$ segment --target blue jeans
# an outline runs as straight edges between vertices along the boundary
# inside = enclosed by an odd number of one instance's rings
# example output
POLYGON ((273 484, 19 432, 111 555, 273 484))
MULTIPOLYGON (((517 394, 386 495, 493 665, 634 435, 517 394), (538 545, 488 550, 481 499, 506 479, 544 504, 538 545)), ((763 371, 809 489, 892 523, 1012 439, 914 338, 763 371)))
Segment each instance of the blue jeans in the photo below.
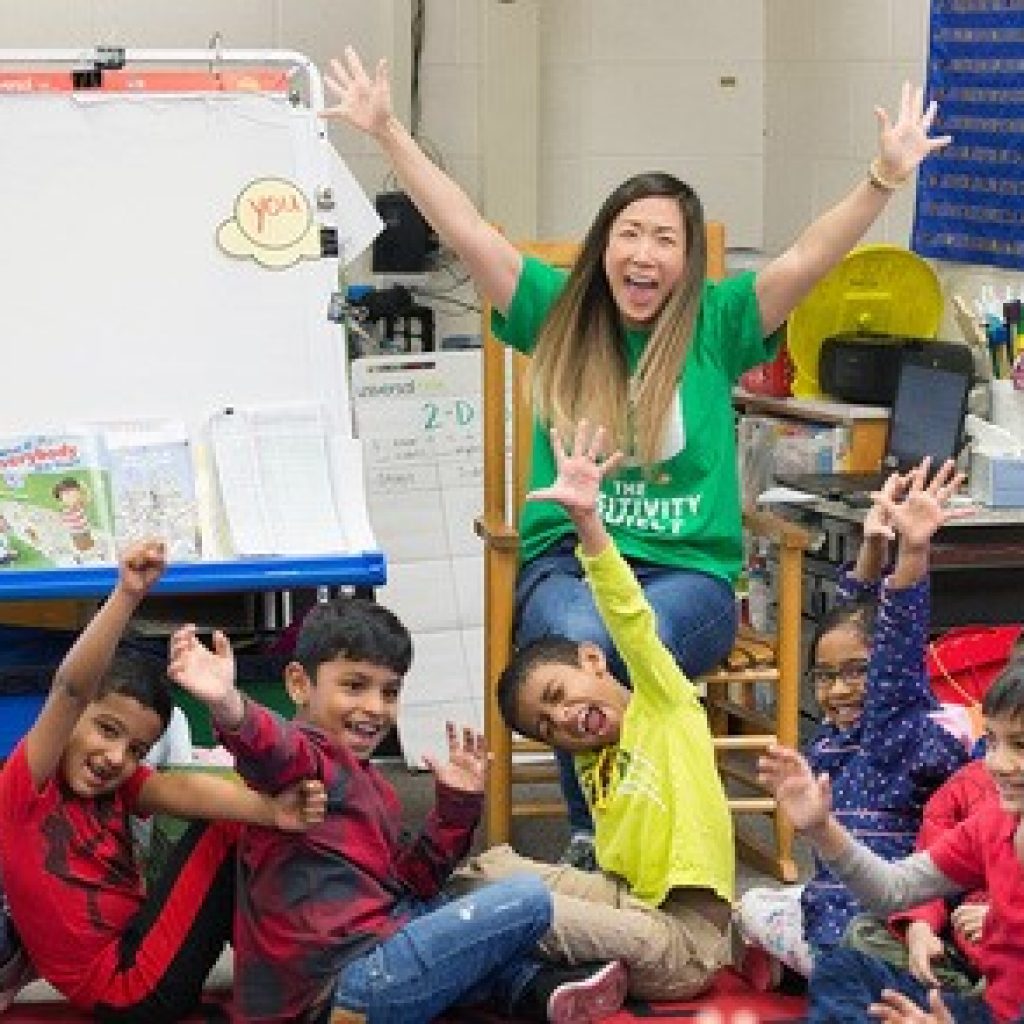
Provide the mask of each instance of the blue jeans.
MULTIPOLYGON (((721 662, 733 647, 737 626, 736 596, 729 582, 705 573, 639 562, 630 563, 656 616, 659 635, 687 677, 696 677, 721 662)), ((603 649, 613 676, 628 685, 625 668, 602 621, 574 551, 578 539, 572 534, 521 567, 516 583, 515 606, 515 645, 521 646, 546 635, 560 635, 576 641, 592 641, 603 649)), ((572 832, 593 832, 593 823, 577 778, 571 755, 557 751, 562 790, 566 800, 572 832)))
MULTIPOLYGON (((877 1024, 877 1019, 866 1012, 870 1003, 878 1001, 884 987, 900 992, 922 1007, 927 1008, 928 986, 920 982, 910 974, 868 954, 846 948, 837 948, 818 954, 809 987, 808 1024, 853 1024, 857 1022, 877 1024)), ((941 996, 953 1019, 959 1024, 993 1024, 995 1018, 982 998, 944 991, 941 996)))
POLYGON ((506 1014, 542 965, 534 952, 537 941, 550 929, 552 897, 540 879, 526 874, 484 886, 466 897, 451 901, 443 896, 427 901, 414 901, 397 909, 416 914, 403 928, 342 969, 335 991, 335 1005, 365 1015, 369 1024, 427 1024, 451 1006, 492 1000, 506 1014))

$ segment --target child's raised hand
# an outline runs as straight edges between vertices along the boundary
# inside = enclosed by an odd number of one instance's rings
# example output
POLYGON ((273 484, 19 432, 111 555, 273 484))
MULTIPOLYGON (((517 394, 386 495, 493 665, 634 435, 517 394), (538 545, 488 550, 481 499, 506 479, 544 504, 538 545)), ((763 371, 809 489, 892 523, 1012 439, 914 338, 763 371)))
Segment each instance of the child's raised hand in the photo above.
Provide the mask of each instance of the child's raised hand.
POLYGON ((879 491, 872 494, 872 503, 865 516, 863 524, 863 535, 865 539, 875 537, 891 540, 895 535, 893 527, 891 510, 901 497, 907 486, 908 478, 898 473, 891 473, 879 491))
POLYGON ((950 507, 949 501, 966 480, 964 474, 956 472, 954 460, 947 460, 930 481, 926 483, 931 460, 927 457, 909 473, 904 498, 898 502, 885 502, 890 513, 893 527, 907 547, 917 549, 926 546, 937 531, 948 522, 971 515, 975 510, 969 506, 950 507))
POLYGON ((327 804, 327 796, 325 787, 319 779, 308 779, 299 782, 273 797, 273 826, 283 831, 302 832, 324 820, 327 804))
POLYGON ((602 479, 613 472, 622 460, 622 452, 615 452, 602 459, 606 435, 604 428, 599 427, 592 432, 586 420, 580 420, 570 449, 568 453, 555 427, 551 429, 551 443, 556 465, 556 479, 551 486, 534 490, 525 495, 527 501, 551 501, 563 506, 571 516, 595 510, 602 479))
POLYGON ((446 725, 449 756, 447 763, 441 764, 426 754, 423 760, 438 782, 452 789, 469 793, 483 793, 489 757, 484 736, 469 727, 458 728, 450 720, 446 725))
POLYGON ((120 556, 118 585, 121 590, 135 601, 140 601, 161 576, 166 566, 166 549, 162 540, 150 539, 129 545, 120 556))
POLYGON ((222 724, 232 724, 241 718, 240 697, 235 686, 235 661, 230 643, 223 632, 217 630, 213 635, 213 649, 206 647, 199 639, 194 625, 186 625, 175 631, 170 638, 168 673, 173 682, 207 705, 222 724))
POLYGON ((827 822, 831 807, 831 790, 829 778, 826 774, 815 777, 807 761, 801 753, 786 747, 772 745, 757 761, 757 775, 758 783, 772 793, 797 830, 804 831, 821 827, 827 822))
POLYGON ((350 45, 344 48, 344 62, 336 58, 331 60, 332 74, 324 76, 325 84, 339 101, 333 106, 325 109, 321 116, 330 119, 340 119, 357 129, 371 135, 379 134, 386 128, 392 113, 388 67, 385 59, 378 60, 373 79, 367 74, 357 53, 350 45))

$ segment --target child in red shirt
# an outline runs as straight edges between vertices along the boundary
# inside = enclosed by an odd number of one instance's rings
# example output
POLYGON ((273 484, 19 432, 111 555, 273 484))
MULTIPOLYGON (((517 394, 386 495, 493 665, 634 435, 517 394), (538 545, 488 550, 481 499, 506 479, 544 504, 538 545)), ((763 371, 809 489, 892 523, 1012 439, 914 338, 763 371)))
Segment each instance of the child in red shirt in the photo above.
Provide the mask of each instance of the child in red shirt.
POLYGON ((229 935, 233 907, 234 855, 238 821, 301 829, 324 814, 323 789, 309 780, 274 800, 227 779, 207 775, 158 773, 140 763, 171 717, 171 700, 164 677, 142 658, 115 650, 136 608, 163 571, 166 556, 161 542, 145 542, 127 549, 121 560, 117 585, 61 663, 41 713, 0 771, 0 871, 14 926, 35 969, 74 1004, 106 1022, 178 1021, 197 1005, 204 980, 229 935), (132 844, 128 815, 148 815, 158 811, 181 817, 225 818, 233 824, 194 828, 178 845, 161 881, 147 895, 132 844))
MULTIPOLYGON (((950 993, 943 996, 952 1020, 982 1024, 1018 1021, 1024 1010, 1024 823, 1024 660, 1018 659, 996 680, 983 699, 986 745, 985 765, 999 794, 954 828, 942 834, 924 850, 896 862, 886 862, 855 841, 832 813, 828 776, 814 777, 805 759, 794 751, 776 747, 759 761, 759 778, 775 795, 797 829, 803 832, 839 879, 876 912, 887 913, 937 897, 952 897, 984 886, 990 902, 975 960, 987 983, 981 997, 950 993)), ((859 951, 838 948, 821 958, 811 979, 808 1021, 872 1021, 888 1012, 876 1002, 886 991, 899 993, 922 1006, 929 1000, 928 986, 909 973, 859 951)))

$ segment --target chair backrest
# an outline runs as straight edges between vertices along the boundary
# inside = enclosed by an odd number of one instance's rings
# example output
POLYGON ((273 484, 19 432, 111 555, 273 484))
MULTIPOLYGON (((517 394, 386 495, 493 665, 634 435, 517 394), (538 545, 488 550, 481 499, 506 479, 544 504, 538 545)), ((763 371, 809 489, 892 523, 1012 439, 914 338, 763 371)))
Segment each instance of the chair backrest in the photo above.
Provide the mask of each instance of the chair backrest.
MULTIPOLYGON (((529 470, 532 427, 532 404, 529 400, 527 372, 529 361, 527 356, 506 350, 490 332, 490 309, 486 305, 483 312, 483 408, 484 412, 483 439, 485 457, 483 522, 492 533, 502 525, 514 532, 525 497, 529 470), (506 358, 511 362, 510 389, 510 416, 507 416, 503 397, 506 392, 506 358), (509 493, 505 453, 511 439, 511 467, 512 489, 509 493)), ((580 248, 577 243, 565 241, 535 241, 518 244, 524 255, 533 255, 557 267, 570 268, 580 248)), ((725 275, 725 232, 723 222, 711 221, 705 224, 708 279, 721 280, 725 275)))

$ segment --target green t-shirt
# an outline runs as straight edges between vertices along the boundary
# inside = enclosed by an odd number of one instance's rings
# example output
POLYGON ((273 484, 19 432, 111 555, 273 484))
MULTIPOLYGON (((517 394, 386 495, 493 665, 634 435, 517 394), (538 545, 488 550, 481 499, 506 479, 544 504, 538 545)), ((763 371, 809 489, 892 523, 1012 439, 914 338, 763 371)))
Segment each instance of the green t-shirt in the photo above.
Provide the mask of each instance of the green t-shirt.
MULTIPOLYGON (((741 563, 741 518, 731 390, 742 371, 775 356, 780 338, 763 338, 752 273, 744 273, 717 283, 705 282, 679 393, 686 445, 646 475, 639 467, 627 468, 602 483, 601 515, 618 548, 627 558, 701 571, 735 582, 741 563)), ((533 351, 541 326, 565 281, 566 273, 527 256, 507 315, 493 314, 493 330, 502 341, 527 354, 533 351)), ((562 508, 547 502, 526 504, 520 522, 522 561, 530 561, 573 528, 562 508)), ((549 486, 556 475, 547 429, 534 421, 529 488, 549 486)), ((627 363, 631 370, 636 366, 648 338, 648 331, 626 331, 627 363)))
POLYGON ((624 715, 618 744, 576 756, 575 765, 594 820, 596 857, 602 870, 625 879, 633 895, 652 906, 659 906, 671 889, 679 887, 709 888, 730 903, 734 894, 735 860, 732 820, 716 762, 713 743, 705 711, 694 688, 657 635, 655 616, 630 568, 611 544, 593 559, 577 551, 607 629, 628 670, 634 689, 624 715))

